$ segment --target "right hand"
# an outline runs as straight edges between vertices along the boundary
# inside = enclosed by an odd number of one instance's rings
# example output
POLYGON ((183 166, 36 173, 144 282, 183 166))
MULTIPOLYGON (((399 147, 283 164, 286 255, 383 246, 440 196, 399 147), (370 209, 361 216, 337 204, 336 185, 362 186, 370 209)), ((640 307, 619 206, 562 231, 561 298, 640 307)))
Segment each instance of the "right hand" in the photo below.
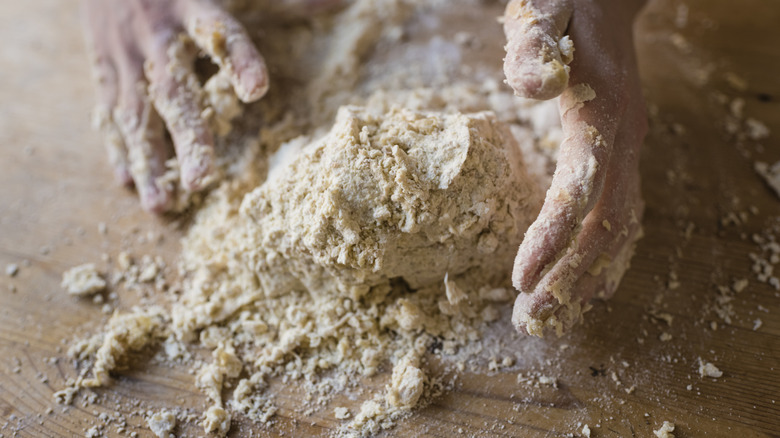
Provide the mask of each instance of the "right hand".
POLYGON ((559 106, 565 139, 561 145, 557 167, 540 214, 528 230, 518 252, 513 273, 513 284, 521 292, 515 302, 513 321, 518 330, 540 336, 547 327, 560 333, 579 321, 583 310, 593 296, 609 297, 615 290, 632 254, 634 242, 641 236, 641 221, 644 205, 641 195, 639 175, 639 150, 648 129, 633 43, 633 22, 645 0, 512 0, 507 6, 504 26, 508 42, 504 68, 508 83, 518 95, 538 99, 548 99, 561 95, 559 106), (566 36, 570 36, 576 49, 573 58, 566 36))
POLYGON ((118 180, 125 185, 135 184, 143 209, 160 214, 171 207, 173 191, 159 179, 166 171, 165 161, 169 158, 169 147, 165 134, 166 126, 172 140, 179 167, 181 187, 189 191, 196 191, 208 185, 214 168, 213 135, 206 119, 202 114, 202 90, 181 40, 182 33, 186 32, 200 49, 204 50, 229 78, 238 97, 244 102, 252 102, 262 97, 268 89, 268 75, 265 63, 240 23, 211 0, 87 0, 85 9, 88 39, 98 88, 97 121, 105 136, 110 160, 118 180))

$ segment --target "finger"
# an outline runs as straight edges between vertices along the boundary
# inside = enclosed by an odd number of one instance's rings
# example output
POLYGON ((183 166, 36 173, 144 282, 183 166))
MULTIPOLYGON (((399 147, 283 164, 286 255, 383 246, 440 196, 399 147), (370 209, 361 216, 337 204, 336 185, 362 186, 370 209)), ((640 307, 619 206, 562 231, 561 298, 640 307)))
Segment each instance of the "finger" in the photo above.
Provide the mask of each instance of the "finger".
POLYGON ((571 39, 564 36, 573 12, 573 4, 571 0, 512 0, 507 6, 504 16, 504 29, 507 40, 504 70, 507 82, 519 96, 544 100, 554 98, 563 92, 569 82, 569 68, 567 64, 572 61, 574 49, 571 39))
POLYGON ((213 139, 207 120, 203 117, 201 108, 202 90, 195 74, 192 69, 192 61, 188 54, 186 42, 179 38, 160 37, 149 46, 145 68, 146 76, 149 81, 149 93, 157 111, 162 117, 172 138, 179 166, 182 188, 191 191, 199 190, 209 184, 213 179, 212 170, 214 158, 213 139))
POLYGON ((97 27, 103 25, 97 18, 91 15, 98 9, 93 3, 87 7, 87 3, 83 3, 81 12, 83 21, 85 25, 87 46, 97 93, 97 103, 92 115, 92 122, 93 128, 102 134, 110 163, 113 167, 116 179, 122 184, 128 186, 132 184, 132 176, 130 175, 126 148, 120 132, 113 119, 112 111, 117 105, 118 81, 116 69, 107 49, 108 42, 97 37, 101 32, 97 27))
POLYGON ((162 185, 159 181, 166 171, 165 162, 168 157, 168 146, 165 139, 165 131, 162 122, 152 106, 146 94, 146 84, 139 70, 136 74, 124 76, 117 106, 114 112, 114 119, 124 139, 128 154, 129 170, 138 192, 142 208, 148 212, 161 213, 169 208, 171 200, 171 189, 162 185))
MULTIPOLYGON (((592 299, 596 292, 600 292, 600 297, 607 298, 613 294, 629 263, 635 241, 641 236, 641 227, 638 221, 629 220, 629 224, 618 230, 607 230, 604 224, 589 223, 584 227, 577 250, 573 250, 561 259, 537 286, 533 293, 522 293, 517 297, 513 314, 513 322, 518 330, 541 337, 545 328, 553 328, 559 335, 581 320, 586 305, 592 299)), ((635 208, 632 213, 637 214, 635 208)))
POLYGON ((114 121, 112 113, 106 107, 99 105, 93 110, 92 119, 93 129, 98 130, 102 134, 108 157, 110 164, 114 170, 116 180, 121 184, 127 186, 131 186, 133 182, 129 164, 127 150, 119 128, 114 121))
MULTIPOLYGON (((565 138, 561 146, 556 170, 539 216, 529 229, 518 253, 513 274, 513 284, 521 291, 531 291, 543 274, 562 254, 575 238, 583 219, 600 198, 618 126, 627 118, 626 111, 630 101, 632 113, 640 114, 642 102, 640 87, 618 66, 633 63, 634 59, 618 59, 629 49, 615 47, 612 42, 597 35, 583 32, 578 28, 576 15, 571 21, 570 32, 576 39, 584 41, 580 48, 582 56, 572 63, 571 84, 561 96, 559 107, 565 138)), ((637 148, 640 143, 624 143, 620 146, 637 148)), ((627 119, 633 120, 640 118, 633 115, 627 119)))
POLYGON ((95 56, 93 63, 93 73, 97 87, 97 94, 98 102, 93 111, 92 118, 93 129, 97 130, 102 133, 110 164, 114 170, 116 179, 123 185, 131 185, 133 181, 130 173, 126 147, 119 129, 113 120, 112 109, 116 107, 118 87, 117 74, 112 62, 105 56, 95 56))
MULTIPOLYGON (((565 114, 563 118, 563 129, 566 137, 561 146, 559 158, 550 188, 547 192, 543 206, 538 217, 528 230, 518 252, 513 273, 513 283, 520 291, 528 291, 539 281, 545 268, 558 259, 573 240, 583 219, 600 197, 614 138, 612 126, 593 117, 595 110, 591 107, 586 108, 580 103, 581 108, 577 117, 565 114)), ((570 96, 572 89, 567 89, 562 98, 562 103, 577 99, 570 96)))
POLYGON ((200 48, 207 52, 217 65, 228 74, 235 91, 239 98, 244 102, 250 102, 258 100, 267 92, 269 79, 266 65, 263 58, 259 53, 243 27, 237 20, 209 0, 189 1, 185 14, 184 21, 189 34, 200 48))
MULTIPOLYGON (((609 175, 600 201, 584 220, 582 230, 577 237, 577 242, 545 274, 532 293, 520 294, 516 302, 513 317, 517 327, 539 336, 545 327, 553 327, 560 332, 580 320, 583 307, 591 298, 596 287, 582 279, 593 276, 599 276, 602 271, 608 272, 602 285, 607 296, 614 292, 628 264, 631 253, 626 251, 641 235, 640 219, 643 213, 644 204, 641 198, 638 175, 638 146, 644 137, 643 124, 626 123, 616 140, 622 145, 615 153, 610 163, 609 175)), ((628 120, 634 121, 635 117, 627 117, 628 120)))

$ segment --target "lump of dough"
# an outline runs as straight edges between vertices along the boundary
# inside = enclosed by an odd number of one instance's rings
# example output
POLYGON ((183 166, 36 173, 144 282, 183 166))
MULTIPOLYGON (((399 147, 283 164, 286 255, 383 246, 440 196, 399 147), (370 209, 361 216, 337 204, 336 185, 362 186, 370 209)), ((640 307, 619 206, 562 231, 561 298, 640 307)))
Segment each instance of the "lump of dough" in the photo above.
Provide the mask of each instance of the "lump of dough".
POLYGON ((88 296, 102 291, 108 286, 106 282, 98 272, 94 264, 89 263, 75 267, 63 273, 61 285, 69 294, 79 296, 88 296))
POLYGON ((491 111, 470 114, 409 111, 395 108, 380 116, 360 107, 341 107, 330 133, 304 147, 299 154, 280 169, 274 169, 267 182, 246 196, 240 211, 249 221, 244 252, 266 295, 277 296, 293 290, 337 290, 357 297, 371 286, 399 277, 414 289, 442 281, 446 274, 456 275, 472 268, 483 269, 486 277, 501 278, 511 270, 513 257, 527 228, 538 213, 542 200, 539 188, 527 175, 516 140, 491 111))
POLYGON ((406 356, 402 359, 393 368, 391 381, 388 387, 386 398, 389 405, 399 408, 410 409, 414 407, 424 392, 425 375, 419 367, 418 358, 406 356))

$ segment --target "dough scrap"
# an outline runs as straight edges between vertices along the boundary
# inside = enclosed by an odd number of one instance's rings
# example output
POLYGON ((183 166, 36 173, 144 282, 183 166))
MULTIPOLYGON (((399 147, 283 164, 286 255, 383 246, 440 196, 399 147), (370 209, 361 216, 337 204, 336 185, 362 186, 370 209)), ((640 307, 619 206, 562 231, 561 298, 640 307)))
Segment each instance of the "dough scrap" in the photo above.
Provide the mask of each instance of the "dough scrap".
POLYGON ((147 423, 151 431, 159 438, 169 438, 174 436, 172 433, 176 425, 176 418, 174 414, 166 410, 156 412, 147 418, 147 423))
POLYGON ((88 263, 73 268, 63 273, 61 285, 70 295, 81 296, 88 296, 105 290, 107 284, 100 274, 93 263, 88 263))

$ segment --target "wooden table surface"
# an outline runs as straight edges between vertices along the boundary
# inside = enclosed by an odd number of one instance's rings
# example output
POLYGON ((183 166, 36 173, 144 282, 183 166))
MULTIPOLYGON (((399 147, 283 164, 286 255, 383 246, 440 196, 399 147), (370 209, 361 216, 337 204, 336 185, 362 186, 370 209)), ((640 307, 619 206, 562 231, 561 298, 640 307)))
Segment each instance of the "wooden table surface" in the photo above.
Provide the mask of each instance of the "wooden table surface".
MULTIPOLYGON (((632 267, 612 302, 597 304, 583 327, 560 339, 507 341, 517 343, 518 364, 515 370, 491 375, 461 374, 455 387, 385 434, 392 436, 566 436, 581 436, 582 425, 588 424, 594 436, 650 436, 665 420, 676 423, 676 437, 780 437, 780 295, 773 287, 756 281, 748 254, 760 250, 750 237, 779 222, 780 200, 753 172, 753 160, 780 161, 780 5, 774 0, 725 1, 689 0, 688 26, 676 31, 674 21, 679 1, 662 0, 653 5, 641 22, 639 45, 643 79, 653 118, 643 157, 642 171, 647 205, 644 239, 639 243, 632 267), (773 134, 760 142, 734 140, 726 132, 723 121, 728 111, 718 100, 716 91, 729 98, 744 98, 746 115, 766 122, 773 134), (747 290, 733 294, 731 323, 726 323, 713 311, 721 286, 740 278, 749 279, 747 290), (518 371, 557 377, 558 387, 535 387, 516 382, 518 371), (713 362, 724 373, 720 379, 699 377, 698 358, 713 362), (729 213, 747 212, 755 210, 736 226, 723 220, 729 213), (747 89, 738 90, 728 81, 727 71, 747 80, 747 89), (674 316, 671 327, 650 315, 655 309, 674 316), (679 287, 670 287, 670 273, 676 273, 679 287), (671 341, 659 341, 662 332, 672 335, 671 341), (709 70, 707 84, 696 82, 709 70), (756 318, 764 324, 753 330, 756 318)), ((91 260, 104 267, 101 256, 129 249, 135 254, 161 254, 173 264, 181 232, 175 225, 142 213, 132 193, 114 185, 98 136, 88 128, 93 94, 75 3, 60 0, 0 1, 0 269, 13 262, 21 268, 13 278, 0 271, 0 436, 84 436, 85 430, 100 422, 99 414, 120 412, 137 436, 152 436, 138 410, 182 407, 198 412, 208 405, 185 368, 151 363, 119 373, 112 387, 98 390, 93 404, 80 397, 68 408, 54 404, 52 396, 75 371, 63 352, 71 338, 96 332, 107 319, 98 305, 68 297, 58 286, 63 270, 91 260), (149 231, 166 237, 162 243, 138 243, 149 231), (100 222, 108 224, 106 236, 97 231, 100 222)), ((231 436, 316 436, 330 434, 338 424, 328 409, 307 417, 296 411, 297 389, 282 388, 279 397, 280 410, 272 427, 260 427, 240 418, 235 421, 231 436)), ((180 424, 176 431, 183 437, 203 434, 195 422, 180 424)), ((130 293, 119 297, 120 308, 129 308, 139 297, 130 293)), ((492 334, 510 339, 506 325, 492 334)), ((113 426, 106 428, 106 436, 121 436, 113 426)), ((384 375, 365 384, 378 387, 384 375)))

